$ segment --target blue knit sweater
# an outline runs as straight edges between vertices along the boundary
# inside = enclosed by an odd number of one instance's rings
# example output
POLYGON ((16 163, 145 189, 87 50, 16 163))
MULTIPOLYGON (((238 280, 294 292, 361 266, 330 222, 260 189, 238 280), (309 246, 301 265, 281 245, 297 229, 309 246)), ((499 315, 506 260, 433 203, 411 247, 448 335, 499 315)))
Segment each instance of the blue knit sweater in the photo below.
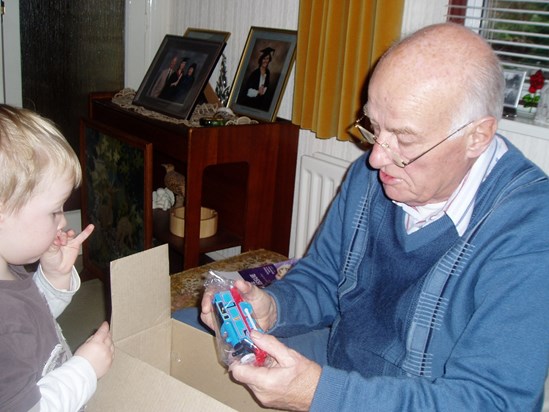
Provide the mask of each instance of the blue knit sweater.
POLYGON ((268 288, 278 304, 278 323, 271 332, 278 336, 291 336, 311 329, 332 326, 328 349, 328 365, 324 366, 311 410, 334 411, 496 411, 535 411, 541 409, 544 382, 549 364, 549 183, 546 175, 506 140, 509 149, 479 188, 474 211, 467 232, 460 238, 447 216, 408 236, 404 231, 402 210, 385 197, 374 170, 368 169, 366 153, 351 166, 342 187, 307 254, 283 279, 268 288))

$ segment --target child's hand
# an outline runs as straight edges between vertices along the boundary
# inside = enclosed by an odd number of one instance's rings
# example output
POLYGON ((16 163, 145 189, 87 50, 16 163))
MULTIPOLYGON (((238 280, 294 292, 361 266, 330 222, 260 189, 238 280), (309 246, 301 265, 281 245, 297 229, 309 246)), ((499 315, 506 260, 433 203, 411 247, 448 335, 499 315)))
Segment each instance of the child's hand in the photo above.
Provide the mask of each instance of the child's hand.
POLYGON ((42 270, 50 282, 55 285, 57 278, 64 277, 71 272, 74 263, 78 255, 81 244, 90 236, 94 229, 94 226, 90 224, 77 236, 73 230, 64 231, 59 230, 56 237, 50 246, 47 252, 42 255, 40 259, 42 270))
POLYGON ((79 347, 75 353, 75 356, 81 356, 90 362, 97 376, 97 380, 106 374, 110 367, 114 358, 114 346, 109 328, 109 324, 107 322, 103 322, 95 334, 90 337, 86 342, 79 347))

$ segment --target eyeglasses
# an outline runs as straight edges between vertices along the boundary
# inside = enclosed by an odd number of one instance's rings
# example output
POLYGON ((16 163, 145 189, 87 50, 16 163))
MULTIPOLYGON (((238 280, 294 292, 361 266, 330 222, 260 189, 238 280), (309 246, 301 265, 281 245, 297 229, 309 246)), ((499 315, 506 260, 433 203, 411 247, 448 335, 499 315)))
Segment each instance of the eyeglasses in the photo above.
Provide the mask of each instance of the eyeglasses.
POLYGON ((468 126, 474 122, 471 121, 457 129, 445 138, 417 156, 411 159, 405 159, 398 153, 391 149, 387 142, 379 142, 377 136, 360 124, 364 119, 368 119, 366 115, 365 115, 355 121, 354 125, 359 131, 362 136, 361 143, 368 143, 372 145, 377 144, 381 146, 390 155, 391 159, 396 166, 403 168, 409 165, 423 156, 468 126))

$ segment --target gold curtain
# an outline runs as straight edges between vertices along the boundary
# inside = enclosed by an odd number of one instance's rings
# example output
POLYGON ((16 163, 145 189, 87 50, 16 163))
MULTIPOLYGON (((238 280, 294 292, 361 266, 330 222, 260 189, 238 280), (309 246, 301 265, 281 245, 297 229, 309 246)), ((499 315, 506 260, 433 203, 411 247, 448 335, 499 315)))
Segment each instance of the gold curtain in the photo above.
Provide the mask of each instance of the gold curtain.
POLYGON ((364 100, 367 74, 375 62, 392 43, 400 37, 404 0, 300 0, 296 62, 296 72, 292 120, 302 128, 311 130, 320 138, 328 138, 336 136, 339 140, 348 140, 348 131, 364 100))

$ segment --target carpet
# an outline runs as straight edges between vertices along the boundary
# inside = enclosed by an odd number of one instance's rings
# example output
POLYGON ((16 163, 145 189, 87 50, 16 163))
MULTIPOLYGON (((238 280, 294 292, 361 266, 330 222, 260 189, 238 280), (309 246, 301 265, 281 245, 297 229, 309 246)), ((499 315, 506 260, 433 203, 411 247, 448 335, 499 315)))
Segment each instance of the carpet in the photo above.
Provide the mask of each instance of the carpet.
POLYGON ((94 279, 88 281, 82 282, 80 289, 74 296, 71 302, 57 320, 70 347, 73 351, 86 341, 88 337, 92 335, 99 326, 106 318, 107 315, 105 295, 103 284, 99 279, 94 279))

